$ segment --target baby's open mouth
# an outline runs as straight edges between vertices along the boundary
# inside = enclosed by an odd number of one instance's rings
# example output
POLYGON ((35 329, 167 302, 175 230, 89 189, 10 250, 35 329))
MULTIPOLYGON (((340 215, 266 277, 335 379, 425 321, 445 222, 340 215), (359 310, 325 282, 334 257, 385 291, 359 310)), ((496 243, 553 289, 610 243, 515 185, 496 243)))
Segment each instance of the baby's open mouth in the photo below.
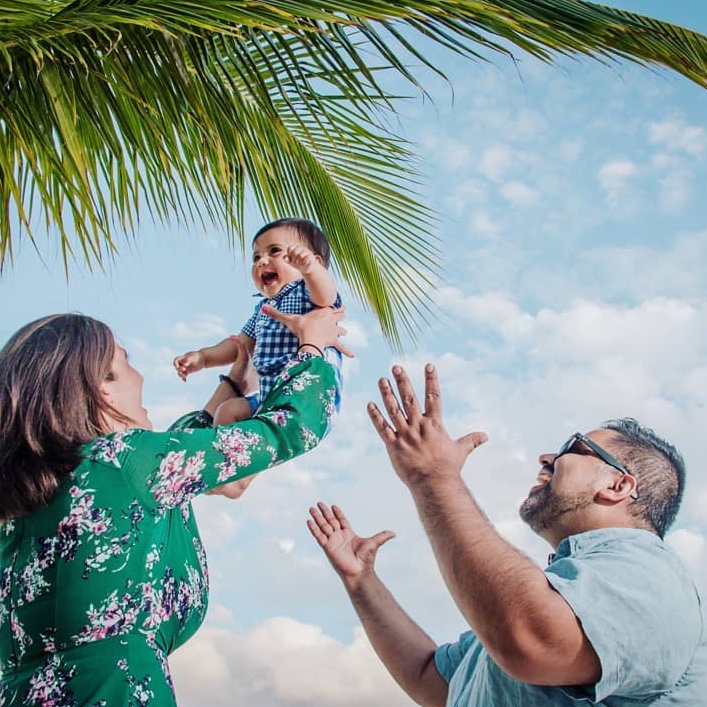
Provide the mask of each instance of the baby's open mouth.
POLYGON ((277 274, 273 272, 266 272, 261 275, 261 280, 266 287, 277 279, 277 274))

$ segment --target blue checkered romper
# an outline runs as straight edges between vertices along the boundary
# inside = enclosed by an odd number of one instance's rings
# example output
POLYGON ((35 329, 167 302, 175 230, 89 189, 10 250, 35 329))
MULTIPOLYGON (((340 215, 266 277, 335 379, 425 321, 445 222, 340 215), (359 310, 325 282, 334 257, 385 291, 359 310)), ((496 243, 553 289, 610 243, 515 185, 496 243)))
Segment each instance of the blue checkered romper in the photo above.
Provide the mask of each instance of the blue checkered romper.
MULTIPOLYGON (((264 400, 283 367, 296 353, 300 341, 283 324, 260 312, 262 304, 269 304, 283 313, 304 314, 314 309, 316 305, 312 302, 307 288, 303 279, 287 284, 274 298, 261 298, 256 305, 253 314, 242 328, 242 332, 255 341, 253 364, 260 378, 260 386, 259 391, 260 401, 264 400)), ((328 348, 324 351, 326 360, 335 367, 338 387, 335 401, 337 410, 340 405, 342 356, 335 348, 328 348)), ((337 308, 341 306, 341 299, 338 294, 333 306, 337 308)))

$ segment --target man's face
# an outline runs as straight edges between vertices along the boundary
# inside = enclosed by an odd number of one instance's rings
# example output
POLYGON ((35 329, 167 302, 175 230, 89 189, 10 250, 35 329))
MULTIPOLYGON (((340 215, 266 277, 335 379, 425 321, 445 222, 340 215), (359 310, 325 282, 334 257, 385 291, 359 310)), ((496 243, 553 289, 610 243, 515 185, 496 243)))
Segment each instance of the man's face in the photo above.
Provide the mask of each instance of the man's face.
MULTIPOLYGON (((593 448, 577 438, 563 455, 552 453, 539 455, 541 467, 537 477, 537 484, 531 488, 519 511, 520 518, 529 525, 532 530, 542 536, 570 532, 579 519, 583 511, 594 504, 596 493, 606 481, 605 474, 609 472, 621 473, 607 464, 593 448)), ((599 429, 588 433, 586 437, 604 450, 611 451, 611 445, 615 440, 615 434, 612 430, 599 429)))

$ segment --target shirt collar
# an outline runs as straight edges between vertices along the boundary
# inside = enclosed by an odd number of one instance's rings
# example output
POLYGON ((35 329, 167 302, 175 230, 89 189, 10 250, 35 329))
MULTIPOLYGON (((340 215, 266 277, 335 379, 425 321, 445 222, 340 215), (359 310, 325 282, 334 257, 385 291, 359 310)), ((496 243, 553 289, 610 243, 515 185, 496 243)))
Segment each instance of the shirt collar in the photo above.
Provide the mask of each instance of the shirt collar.
POLYGON ((587 550, 609 541, 632 537, 637 541, 663 543, 655 533, 639 528, 614 527, 612 528, 602 528, 571 535, 561 541, 558 546, 556 552, 548 554, 548 565, 578 552, 587 550))
POLYGON ((262 293, 258 292, 253 293, 252 297, 259 297, 267 301, 272 301, 277 302, 283 297, 292 292, 302 281, 301 279, 289 283, 282 288, 274 297, 269 298, 265 297, 262 293))

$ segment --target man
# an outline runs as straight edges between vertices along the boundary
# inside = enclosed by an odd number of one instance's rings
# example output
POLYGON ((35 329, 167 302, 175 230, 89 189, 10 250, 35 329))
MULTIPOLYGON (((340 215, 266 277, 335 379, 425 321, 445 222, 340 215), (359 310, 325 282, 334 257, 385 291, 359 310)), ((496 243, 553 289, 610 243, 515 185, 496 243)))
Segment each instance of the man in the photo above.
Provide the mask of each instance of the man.
POLYGON ((453 441, 443 428, 439 387, 433 366, 425 368, 424 415, 406 375, 400 367, 393 368, 401 404, 386 379, 378 384, 390 422, 372 402, 367 409, 397 473, 411 492, 447 586, 471 628, 458 642, 439 646, 407 616, 377 576, 373 565, 378 548, 394 535, 387 530, 365 539, 355 535, 341 510, 321 503, 310 511, 309 528, 340 576, 373 646, 390 673, 411 698, 421 705, 467 707, 561 707, 591 703, 609 706, 696 707, 707 704, 707 622, 701 597, 680 561, 661 540, 677 513, 684 486, 684 465, 677 450, 631 419, 615 421, 586 435, 574 434, 558 453, 541 455, 537 482, 520 508, 521 518, 556 550, 544 572, 496 533, 460 477, 467 456, 487 439, 484 433, 472 433, 453 441))

